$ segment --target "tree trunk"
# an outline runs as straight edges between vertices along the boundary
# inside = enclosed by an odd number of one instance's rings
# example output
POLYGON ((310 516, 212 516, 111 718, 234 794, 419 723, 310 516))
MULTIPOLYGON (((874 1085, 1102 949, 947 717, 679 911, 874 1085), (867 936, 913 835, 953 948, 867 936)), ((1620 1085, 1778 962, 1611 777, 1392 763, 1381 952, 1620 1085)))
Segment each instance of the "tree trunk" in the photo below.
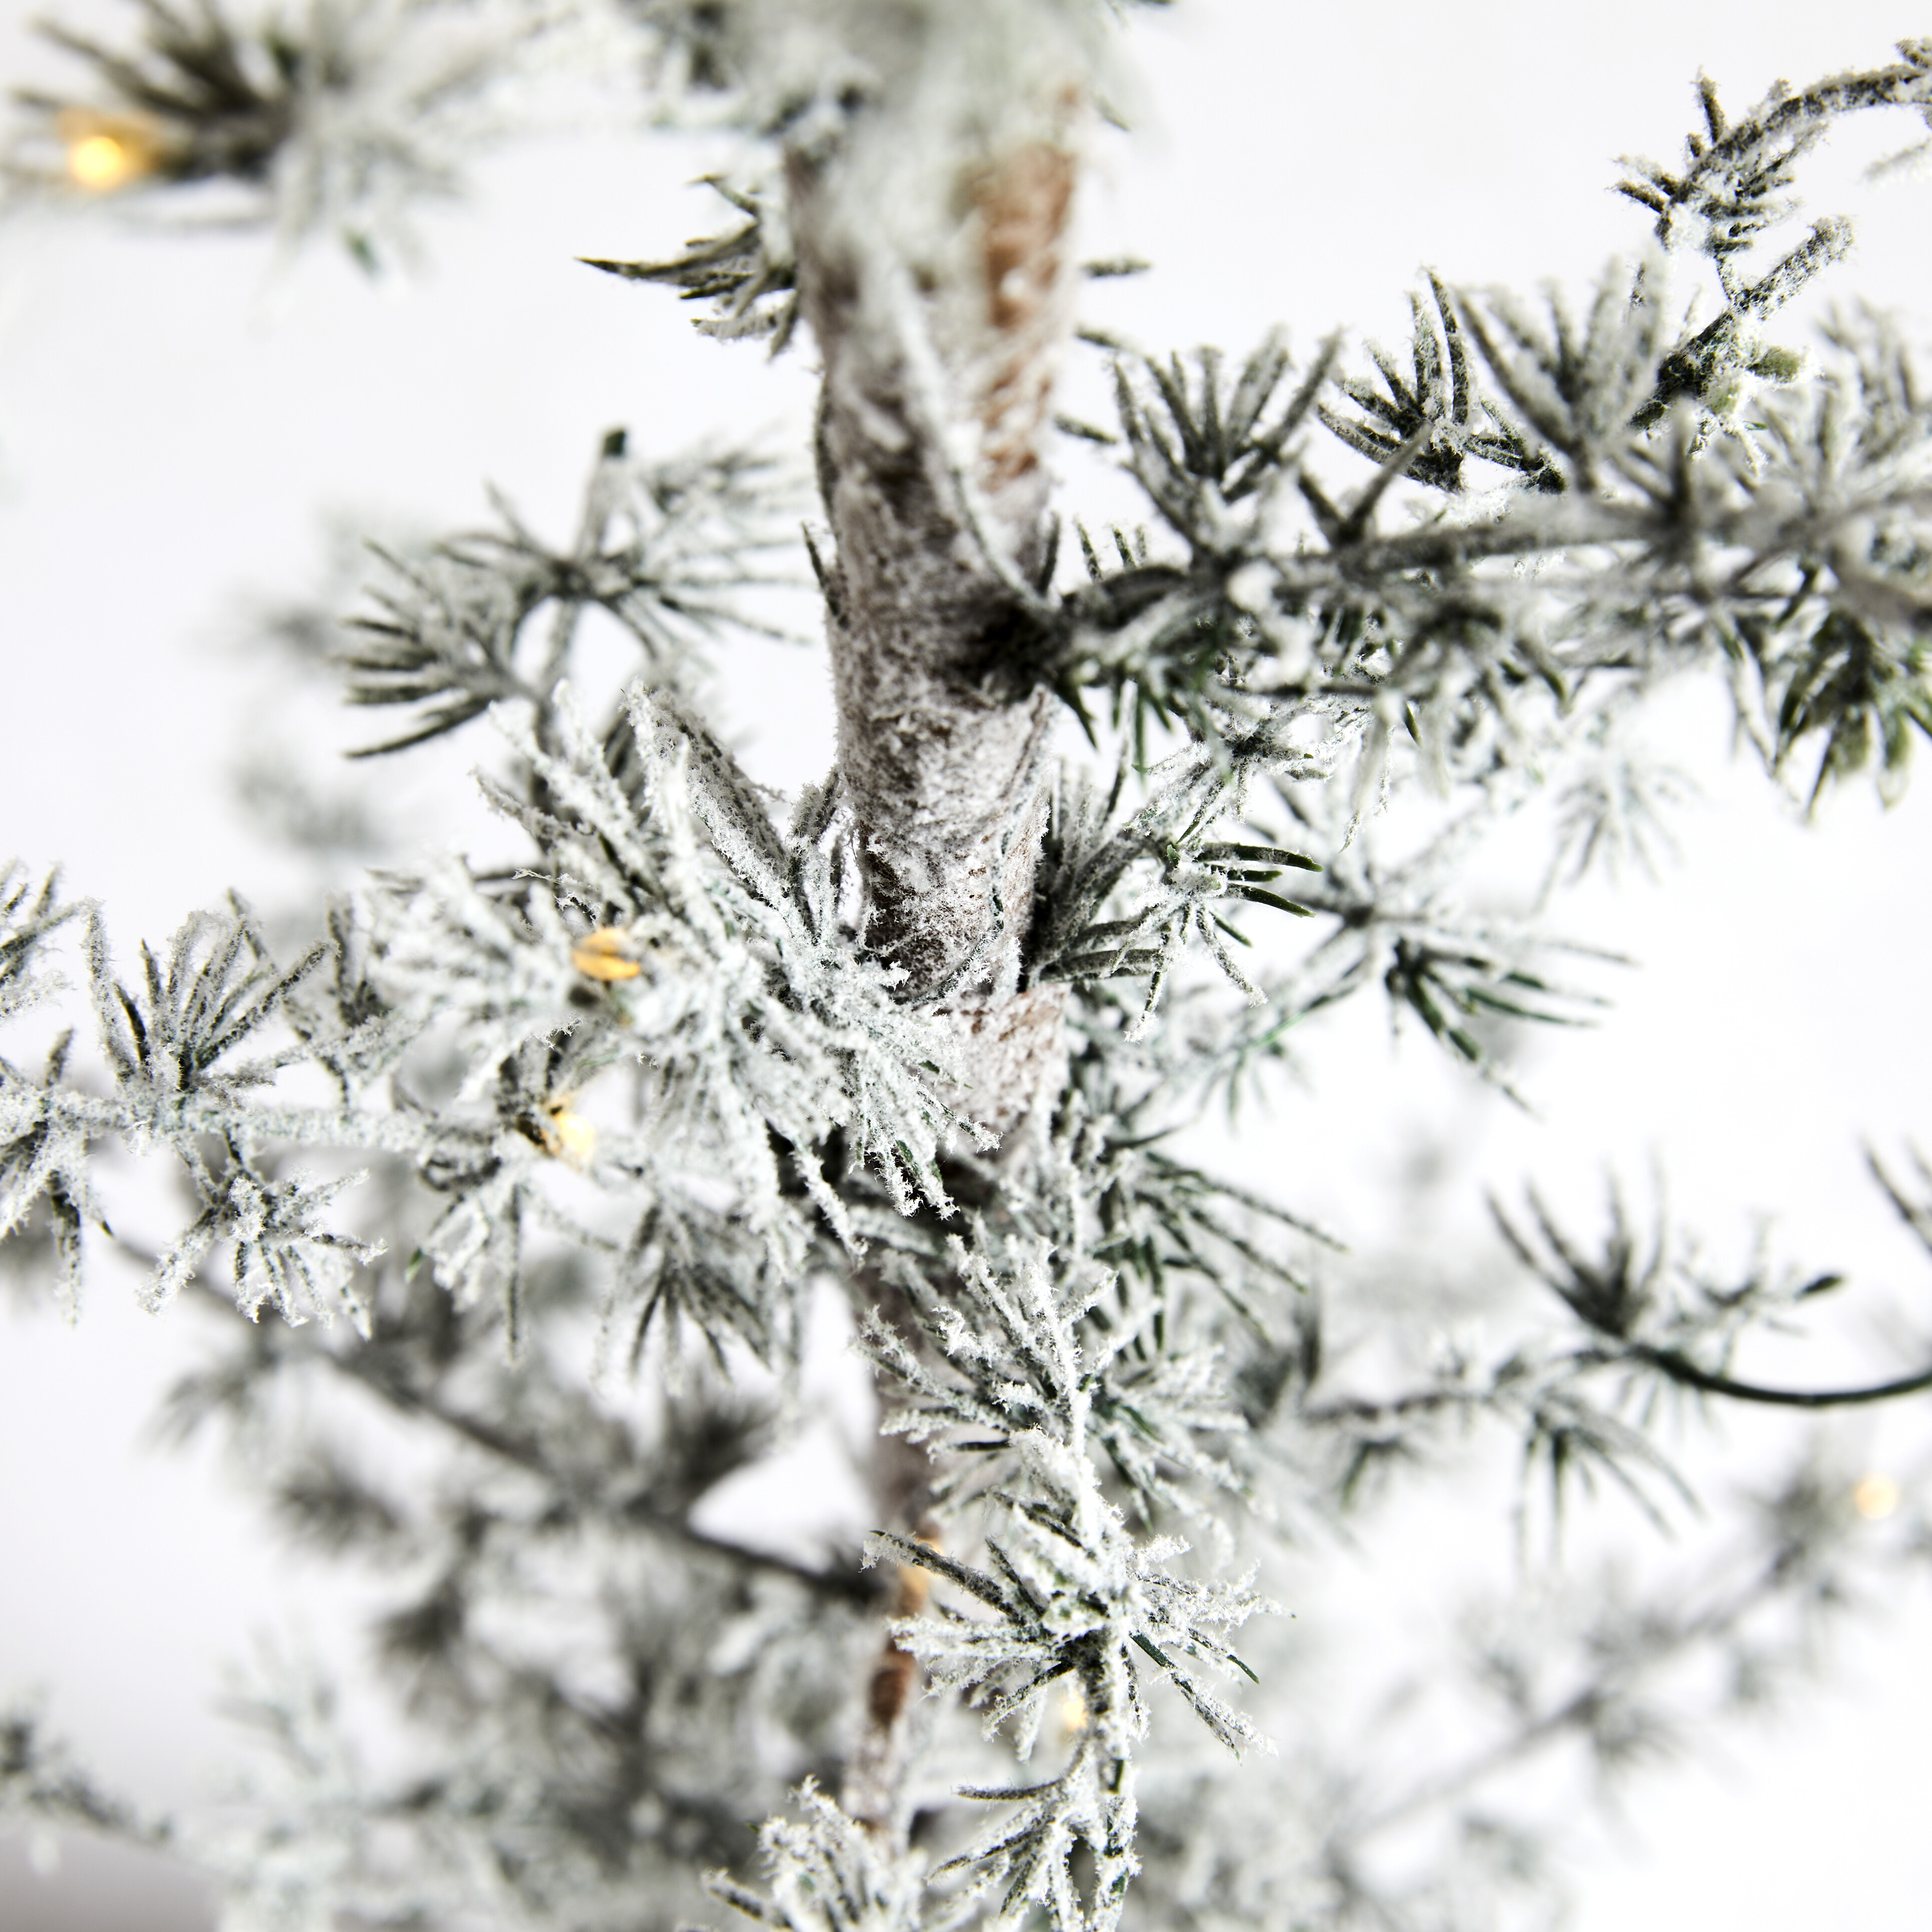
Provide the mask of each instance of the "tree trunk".
MULTIPOLYGON (((958 154, 937 187, 946 218, 892 227, 891 142, 908 130, 858 124, 832 152, 791 155, 788 181, 802 303, 824 361, 817 452, 820 489, 837 550, 827 571, 828 624, 838 728, 837 770, 855 814, 871 947, 905 972, 902 994, 951 1024, 967 1088, 960 1110, 1007 1140, 1064 1080, 1064 988, 1020 987, 1046 808, 1046 760, 1052 699, 1034 680, 1051 544, 1040 447, 1058 356, 1070 327, 1070 226, 1076 170, 1072 136, 1079 97, 1066 86, 1035 104, 1030 129, 958 154), (896 245, 908 232, 922 237, 916 254, 896 245)), ((876 1832, 896 1838, 905 1830, 904 1773, 919 1675, 915 1660, 888 1640, 873 1666, 843 1796, 847 1809, 876 1832)), ((925 1514, 926 1457, 892 1438, 881 1441, 874 1486, 886 1520, 916 1532, 925 1514)), ((907 1570, 896 1588, 894 1615, 915 1609, 926 1577, 907 1570)))
POLYGON ((792 158, 788 179, 802 304, 824 360, 817 449, 821 489, 836 545, 826 601, 838 730, 838 770, 856 814, 872 947, 906 973, 903 996, 948 1017, 957 1031, 969 1090, 962 1109, 1002 1135, 1019 1124, 1060 1064, 1061 989, 1018 989, 1046 807, 1045 760, 1052 699, 1031 682, 1041 633, 1035 605, 1051 544, 1040 448, 1058 354, 1070 325, 1069 232, 1075 178, 1070 91, 1053 110, 1061 134, 962 158, 948 189, 951 226, 914 261, 873 238, 862 192, 880 176, 866 154, 792 158))

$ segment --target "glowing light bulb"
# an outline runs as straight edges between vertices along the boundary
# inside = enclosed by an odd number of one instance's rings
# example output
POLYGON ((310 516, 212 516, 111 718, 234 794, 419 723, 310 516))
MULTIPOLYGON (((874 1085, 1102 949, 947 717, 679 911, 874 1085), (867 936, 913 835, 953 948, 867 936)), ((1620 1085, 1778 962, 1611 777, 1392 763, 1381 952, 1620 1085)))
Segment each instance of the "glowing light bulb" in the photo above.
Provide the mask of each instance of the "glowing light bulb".
POLYGON ((1089 1721, 1088 1710, 1081 1691, 1077 1686, 1070 1686, 1064 1693, 1059 1702, 1059 1718, 1064 1732, 1069 1735, 1076 1734, 1085 1729, 1089 1721))
POLYGON ((599 927, 579 940, 572 947, 572 962, 578 970, 592 980, 612 982, 639 976, 643 969, 638 961, 626 956, 632 943, 628 936, 620 928, 599 927))
POLYGON ((70 178, 80 187, 94 191, 106 191, 122 185, 141 171, 135 158, 127 146, 110 134, 94 133, 75 140, 68 147, 66 160, 70 178))
POLYGON ((1887 1475, 1874 1472, 1862 1477, 1856 1486, 1852 1493, 1853 1506, 1861 1517, 1870 1521, 1881 1520, 1893 1514, 1900 1498, 1900 1486, 1895 1480, 1887 1475))
POLYGON ((546 1151, 568 1164, 580 1168, 588 1166, 594 1156, 598 1138, 596 1125, 571 1109, 567 1102, 557 1102, 548 1108, 548 1120, 542 1134, 546 1151))
POLYGON ((135 114, 111 114, 81 106, 63 108, 56 118, 55 131, 64 148, 65 172, 72 184, 91 193, 110 193, 154 172, 162 156, 165 141, 160 128, 148 117, 135 114))

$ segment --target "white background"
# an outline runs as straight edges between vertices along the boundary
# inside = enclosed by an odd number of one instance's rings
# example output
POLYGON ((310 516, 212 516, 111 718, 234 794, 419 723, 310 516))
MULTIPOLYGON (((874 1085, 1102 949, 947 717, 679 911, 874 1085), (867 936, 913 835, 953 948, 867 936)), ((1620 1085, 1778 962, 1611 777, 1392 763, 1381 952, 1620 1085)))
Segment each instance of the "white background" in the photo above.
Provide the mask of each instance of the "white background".
MULTIPOLYGON (((278 281, 259 240, 146 235, 104 218, 0 228, 0 849, 67 863, 74 887, 104 901, 122 956, 233 883, 269 902, 290 886, 236 817, 229 776, 241 745, 354 742, 367 722, 254 666, 236 647, 237 598, 302 590, 316 578, 323 512, 433 530, 478 520, 486 478, 560 537, 599 435, 623 422, 644 448, 672 450, 712 430, 800 434, 809 370, 698 341, 670 298, 596 277, 575 256, 659 254, 712 218, 707 198, 680 186, 710 158, 668 139, 598 137, 533 144, 484 166, 470 204, 428 218, 426 269, 376 287, 324 249, 278 281)), ((1676 158, 1701 66, 1742 106, 1771 82, 1882 62, 1896 36, 1932 27, 1870 0, 1806 9, 1667 0, 1590 10, 1523 3, 1306 8, 1198 0, 1138 28, 1141 134, 1105 148, 1087 211, 1092 253, 1147 256, 1155 275, 1094 292, 1094 312, 1152 345, 1243 344, 1280 320, 1304 350, 1334 324, 1397 342, 1419 266, 1465 283, 1579 282, 1642 239, 1642 212, 1605 192, 1619 153, 1676 158)), ((1532 1069, 1538 1120, 1480 1105, 1415 1041, 1392 1052, 1378 1018, 1308 1049, 1313 1094, 1290 1094, 1255 1157, 1361 1240, 1400 1216, 1404 1160, 1426 1132, 1456 1126, 1462 1194, 1540 1175, 1561 1191, 1661 1162, 1676 1200, 1734 1249, 1765 1213, 1795 1256, 1859 1268, 1922 1296, 1926 1282, 1862 1175, 1859 1142, 1932 1141, 1927 790, 1886 815, 1858 789, 1806 829, 1728 749, 1720 712, 1690 706, 1669 727, 1708 794, 1682 825, 1683 864, 1660 884, 1580 901, 1574 922, 1642 959, 1603 1030, 1546 1046, 1532 1069)), ((187 1319, 140 1316, 122 1284, 104 1277, 75 1331, 44 1313, 0 1316, 0 1694, 43 1684, 57 1725, 104 1775, 158 1804, 190 1798, 220 1759, 220 1668, 259 1634, 330 1626, 344 1588, 286 1557, 206 1454, 164 1454, 143 1434, 158 1390, 196 1352, 187 1319)), ((1585 1889, 1581 1926, 1919 1928, 1932 1868, 1923 1739, 1932 1736, 1932 1612, 1918 1583, 1867 1622, 1825 1689, 1778 1730, 1739 1733, 1642 1786, 1585 1889)), ((1932 322, 1932 178, 1861 188, 1858 165, 1924 133, 1903 118, 1841 140, 1805 188, 1814 212, 1855 211, 1863 245, 1834 284, 1932 322)), ((0 1925, 8 1932, 171 1932, 197 1923, 191 1895, 143 1874, 136 1894, 82 1850, 58 1885, 32 1876, 16 1845, 0 1862, 0 1925)), ((771 652, 740 675, 753 770, 782 786, 818 774, 829 751, 830 710, 817 660, 771 652)), ((422 759, 398 782, 411 828, 460 826, 437 802, 476 753, 422 759)), ((3 0, 0 78, 20 72, 26 8, 3 0)), ((1881 1430, 1860 1441, 1875 1462, 1903 1453, 1881 1430)))

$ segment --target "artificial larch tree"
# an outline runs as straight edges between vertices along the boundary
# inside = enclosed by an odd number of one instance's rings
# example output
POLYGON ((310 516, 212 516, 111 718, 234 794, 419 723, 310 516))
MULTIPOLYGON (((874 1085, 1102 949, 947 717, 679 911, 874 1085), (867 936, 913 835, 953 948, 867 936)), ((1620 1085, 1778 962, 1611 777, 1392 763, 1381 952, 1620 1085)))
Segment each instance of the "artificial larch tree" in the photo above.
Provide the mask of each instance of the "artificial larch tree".
MULTIPOLYGON (((1887 107, 1932 120, 1932 40, 1891 65, 1779 91, 1734 122, 1701 82, 1703 125, 1675 168, 1634 167, 1623 191, 1652 220, 1634 268, 1613 269, 1580 310, 1431 279, 1406 352, 1157 356, 1079 326, 1082 158, 1118 107, 1118 11, 1098 0, 317 1, 265 23, 147 0, 124 46, 58 36, 89 72, 73 97, 26 101, 13 175, 21 194, 232 189, 286 237, 322 230, 379 266, 410 195, 452 181, 454 146, 528 108, 530 74, 591 71, 743 130, 725 231, 664 261, 592 264, 694 304, 712 334, 816 358, 815 501, 782 460, 656 451, 613 431, 597 452, 569 548, 548 548, 506 509, 494 528, 374 552, 334 634, 351 702, 387 712, 368 755, 465 731, 500 844, 466 862, 390 866, 292 950, 239 898, 118 957, 102 910, 17 865, 0 891, 0 1013, 32 1048, 0 1063, 0 1254, 76 1310, 90 1248, 134 1238, 93 1156, 110 1141, 172 1165, 186 1222, 149 1256, 152 1304, 188 1294, 239 1310, 224 1350, 175 1393, 182 1430, 220 1426, 286 1523, 398 1579, 376 1649, 408 1739, 393 1774, 361 1770, 324 1688, 268 1684, 254 1713, 282 1771, 238 1816, 178 1828, 98 1789, 23 1712, 0 1726, 0 1795, 9 1811, 169 1839, 218 1872, 238 1926, 683 1925, 722 1904, 790 1932, 1471 1924, 1541 1907, 1535 1820, 1493 1796, 1538 1754, 1575 1745, 1613 1769, 1717 1666, 1715 1706, 1802 1660, 1807 1621, 1868 1559, 1829 1472, 1803 1463, 1706 1578, 1655 1597, 1544 1594, 1474 1646, 1478 1744, 1395 1768, 1412 1746, 1341 1738, 1292 1694, 1293 1628, 1274 1581, 1336 1526, 1434 1471, 1480 1424, 1559 1502, 1594 1478, 1667 1508, 1673 1484, 1654 1424, 1672 1402, 1828 1409, 1932 1389, 1932 1369, 1865 1386, 1766 1385, 1738 1358, 1836 1278, 1721 1277, 1621 1214, 1594 1244, 1532 1202, 1499 1212, 1516 1257, 1552 1292, 1492 1354, 1449 1348, 1406 1384, 1365 1384, 1336 1367, 1320 1202, 1272 1199, 1218 1180, 1175 1137, 1265 1082, 1291 1029, 1376 989, 1471 1071, 1506 1088, 1509 1029, 1574 1017, 1588 997, 1536 920, 1484 913, 1466 866, 1486 831, 1540 813, 1552 878, 1642 856, 1672 801, 1641 742, 1642 700, 1666 681, 1720 679, 1774 777, 1902 786, 1915 732, 1932 733, 1932 400, 1898 332, 1868 314, 1801 353, 1767 338, 1777 311, 1847 251, 1848 224, 1792 238, 1797 165, 1842 116, 1887 107), (801 1340, 814 1298, 842 1298, 877 1382, 872 1535, 818 1564, 705 1527, 699 1505, 796 1425, 801 1340), (823 782, 783 802, 754 784, 706 717, 736 635, 814 579, 836 703, 823 782), (1055 440, 1111 451, 1142 498, 1145 526, 1084 519, 1051 489, 1055 440), (1111 370, 1106 425, 1057 413, 1055 383, 1076 354, 1111 370), (579 646, 594 613, 634 646, 636 673, 600 692, 579 646), (356 1447, 380 1412, 420 1466, 378 1480, 356 1447)), ((1932 1174, 1880 1180, 1932 1246, 1932 1174)))

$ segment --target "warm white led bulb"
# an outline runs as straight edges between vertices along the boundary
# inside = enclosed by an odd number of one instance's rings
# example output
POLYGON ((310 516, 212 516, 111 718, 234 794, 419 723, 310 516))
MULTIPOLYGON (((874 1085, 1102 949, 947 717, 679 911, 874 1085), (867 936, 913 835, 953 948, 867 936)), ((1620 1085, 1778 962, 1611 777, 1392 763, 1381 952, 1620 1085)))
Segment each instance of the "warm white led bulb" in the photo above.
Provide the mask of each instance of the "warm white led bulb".
POLYGON ((94 133, 73 141, 67 150, 67 167, 70 178, 79 186, 93 190, 108 190, 123 184, 138 171, 134 156, 122 141, 106 133, 94 133))
POLYGON ((1868 1520, 1882 1520, 1894 1513, 1900 1501, 1900 1489, 1896 1480, 1881 1473, 1872 1472, 1862 1477, 1854 1488, 1852 1498, 1854 1508, 1860 1516, 1868 1520))

